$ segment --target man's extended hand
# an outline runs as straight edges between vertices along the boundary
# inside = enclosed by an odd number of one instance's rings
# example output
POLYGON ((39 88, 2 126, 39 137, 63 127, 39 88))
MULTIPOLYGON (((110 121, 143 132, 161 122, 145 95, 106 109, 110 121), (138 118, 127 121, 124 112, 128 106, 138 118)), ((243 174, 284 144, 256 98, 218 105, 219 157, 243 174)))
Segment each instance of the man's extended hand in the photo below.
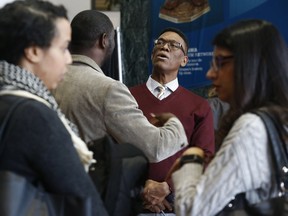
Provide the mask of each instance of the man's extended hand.
POLYGON ((149 119, 150 123, 158 127, 162 127, 171 117, 175 117, 175 115, 171 113, 165 113, 157 114, 151 113, 152 118, 149 119))

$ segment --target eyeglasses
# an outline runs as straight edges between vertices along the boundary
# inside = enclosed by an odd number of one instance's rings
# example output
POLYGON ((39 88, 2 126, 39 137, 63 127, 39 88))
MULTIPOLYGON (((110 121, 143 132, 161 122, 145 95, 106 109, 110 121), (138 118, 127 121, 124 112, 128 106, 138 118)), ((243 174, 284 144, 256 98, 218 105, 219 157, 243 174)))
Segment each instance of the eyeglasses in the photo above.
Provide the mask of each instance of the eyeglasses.
POLYGON ((166 45, 164 44, 168 44, 168 47, 172 50, 179 50, 177 49, 183 50, 181 51, 185 54, 183 55, 186 55, 182 44, 176 41, 170 40, 169 41, 162 39, 156 39, 154 42, 154 46, 157 47, 162 47, 166 45))
POLYGON ((213 57, 211 62, 210 63, 210 68, 211 68, 215 71, 219 71, 224 64, 225 64, 234 57, 233 55, 228 55, 230 56, 217 56, 213 57))

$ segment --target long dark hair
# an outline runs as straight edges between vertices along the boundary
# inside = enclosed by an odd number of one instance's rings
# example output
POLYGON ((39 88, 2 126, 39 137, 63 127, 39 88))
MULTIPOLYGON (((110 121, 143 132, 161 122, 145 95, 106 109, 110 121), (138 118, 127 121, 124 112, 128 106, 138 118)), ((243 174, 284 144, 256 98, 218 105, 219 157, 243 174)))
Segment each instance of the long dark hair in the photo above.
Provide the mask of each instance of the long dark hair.
POLYGON ((276 28, 270 23, 265 20, 243 20, 222 30, 221 32, 217 34, 213 41, 213 45, 227 49, 233 53, 234 57, 234 88, 235 96, 230 105, 230 109, 221 121, 216 141, 218 146, 221 145, 224 138, 228 133, 236 119, 242 114, 263 107, 267 107, 276 119, 278 119, 283 125, 287 125, 288 113, 288 59, 287 46, 284 39, 276 28))

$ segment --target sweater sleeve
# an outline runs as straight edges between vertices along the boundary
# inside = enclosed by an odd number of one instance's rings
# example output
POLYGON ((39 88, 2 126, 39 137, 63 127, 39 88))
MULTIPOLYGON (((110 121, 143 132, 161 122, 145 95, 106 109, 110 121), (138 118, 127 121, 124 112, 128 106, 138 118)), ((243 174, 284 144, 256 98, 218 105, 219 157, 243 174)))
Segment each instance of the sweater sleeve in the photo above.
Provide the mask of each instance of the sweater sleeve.
POLYGON ((211 160, 214 155, 215 151, 215 140, 214 136, 213 117, 213 113, 207 101, 204 101, 201 107, 201 115, 195 116, 195 126, 191 138, 190 142, 190 146, 196 146, 204 150, 205 158, 205 165, 207 165, 211 160))
POLYGON ((260 188, 269 192, 271 184, 271 178, 270 167, 267 152, 268 152, 267 137, 264 125, 258 116, 251 114, 245 114, 238 119, 224 141, 220 149, 203 174, 197 164, 187 164, 177 171, 172 176, 175 189, 175 207, 177 215, 193 215, 197 216, 206 215, 214 215, 224 208, 227 203, 238 193, 249 191, 250 197, 250 202, 256 202, 260 197, 256 190, 260 188))
POLYGON ((120 143, 130 143, 135 145, 145 153, 150 162, 158 162, 172 155, 188 145, 186 135, 183 127, 178 118, 174 117, 169 119, 163 127, 156 127, 152 125, 138 108, 138 104, 126 86, 119 82, 114 82, 110 87, 106 93, 104 119, 110 134, 120 143))

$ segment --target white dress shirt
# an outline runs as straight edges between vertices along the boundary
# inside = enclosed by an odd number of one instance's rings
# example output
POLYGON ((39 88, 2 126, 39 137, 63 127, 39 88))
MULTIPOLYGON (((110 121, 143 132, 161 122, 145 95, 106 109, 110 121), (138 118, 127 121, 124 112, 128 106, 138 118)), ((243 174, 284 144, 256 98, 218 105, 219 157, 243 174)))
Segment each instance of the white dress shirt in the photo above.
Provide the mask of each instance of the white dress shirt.
MULTIPOLYGON (((169 82, 164 85, 165 89, 164 95, 158 100, 161 100, 167 97, 176 90, 179 86, 178 78, 174 79, 174 80, 169 82)), ((148 81, 147 79, 146 85, 147 87, 156 98, 159 93, 158 86, 162 85, 149 76, 148 81)))

